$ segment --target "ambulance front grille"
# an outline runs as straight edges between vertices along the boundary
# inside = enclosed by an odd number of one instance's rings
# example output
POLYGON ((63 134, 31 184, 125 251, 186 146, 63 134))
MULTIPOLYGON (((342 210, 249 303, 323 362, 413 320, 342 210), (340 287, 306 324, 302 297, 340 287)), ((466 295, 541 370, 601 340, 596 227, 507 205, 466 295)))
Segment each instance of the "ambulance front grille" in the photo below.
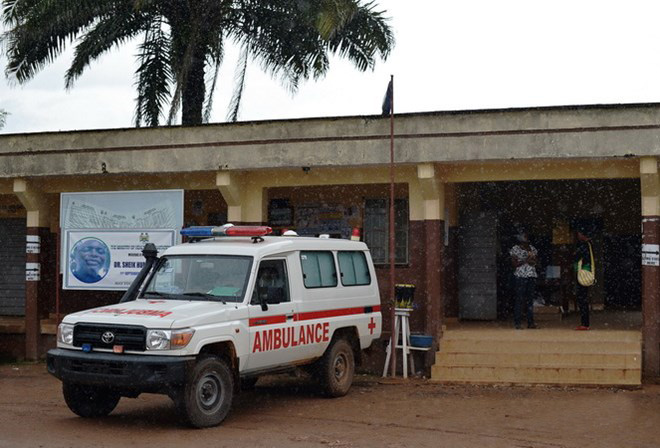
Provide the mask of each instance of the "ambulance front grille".
POLYGON ((145 327, 135 326, 99 325, 85 324, 77 324, 74 328, 74 338, 73 345, 77 347, 81 347, 85 344, 91 344, 92 348, 98 348, 113 349, 114 346, 123 346, 123 351, 145 351, 146 347, 146 331, 145 327), (106 338, 107 342, 103 340, 103 334, 112 333, 112 338, 106 338))

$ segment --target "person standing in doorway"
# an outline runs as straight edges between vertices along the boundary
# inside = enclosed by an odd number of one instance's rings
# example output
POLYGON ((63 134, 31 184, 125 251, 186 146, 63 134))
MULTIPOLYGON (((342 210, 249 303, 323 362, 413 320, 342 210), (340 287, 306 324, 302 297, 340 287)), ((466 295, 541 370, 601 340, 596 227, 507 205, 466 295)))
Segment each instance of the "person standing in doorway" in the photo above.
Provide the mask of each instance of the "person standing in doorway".
POLYGON ((536 268, 538 252, 536 248, 530 244, 528 234, 522 231, 517 237, 518 243, 510 249, 510 253, 512 264, 515 270, 514 275, 515 298, 514 311, 514 324, 516 329, 521 329, 522 313, 523 303, 526 307, 528 328, 533 329, 537 327, 534 321, 534 300, 536 293, 536 287, 537 275, 536 268))
POLYGON ((578 270, 580 269, 595 273, 595 263, 593 259, 593 251, 590 232, 585 227, 580 227, 576 232, 576 237, 577 241, 574 260, 576 273, 576 294, 577 304, 580 315, 580 325, 575 328, 579 331, 586 331, 590 329, 590 306, 588 298, 589 286, 581 284, 578 280, 578 270))

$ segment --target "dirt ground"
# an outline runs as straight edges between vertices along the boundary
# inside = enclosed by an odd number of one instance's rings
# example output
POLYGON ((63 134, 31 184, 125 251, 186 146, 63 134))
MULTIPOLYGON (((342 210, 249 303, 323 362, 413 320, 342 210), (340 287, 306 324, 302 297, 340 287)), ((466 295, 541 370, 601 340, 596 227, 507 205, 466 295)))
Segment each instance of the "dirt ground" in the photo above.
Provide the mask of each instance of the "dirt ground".
POLYGON ((190 429, 179 424, 172 403, 167 397, 145 394, 136 399, 123 399, 109 417, 93 420, 79 418, 69 411, 62 398, 60 382, 46 373, 45 364, 0 365, 0 447, 159 447, 384 447, 388 448, 405 447, 600 447, 660 447, 660 385, 649 385, 640 390, 532 387, 456 386, 437 385, 420 380, 383 385, 376 377, 358 376, 348 396, 337 399, 322 398, 316 394, 313 383, 289 376, 272 377, 260 380, 255 390, 239 395, 227 420, 219 427, 202 430, 190 429))

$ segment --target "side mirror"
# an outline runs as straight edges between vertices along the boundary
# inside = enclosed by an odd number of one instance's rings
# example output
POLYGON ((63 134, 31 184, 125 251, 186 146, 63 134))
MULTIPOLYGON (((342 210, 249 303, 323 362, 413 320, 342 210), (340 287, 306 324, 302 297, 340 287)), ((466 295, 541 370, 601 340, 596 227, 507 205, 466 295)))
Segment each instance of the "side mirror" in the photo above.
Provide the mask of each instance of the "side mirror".
POLYGON ((268 294, 268 288, 264 287, 258 287, 257 290, 257 294, 260 306, 261 306, 262 311, 267 311, 268 309, 268 300, 267 302, 268 294))

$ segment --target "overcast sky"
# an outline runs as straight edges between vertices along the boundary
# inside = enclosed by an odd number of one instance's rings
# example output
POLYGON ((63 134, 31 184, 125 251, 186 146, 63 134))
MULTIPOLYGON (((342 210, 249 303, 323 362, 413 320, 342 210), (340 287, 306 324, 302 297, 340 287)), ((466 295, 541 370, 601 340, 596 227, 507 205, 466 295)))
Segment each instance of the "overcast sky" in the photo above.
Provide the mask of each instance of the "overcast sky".
MULTIPOLYGON (((539 1, 519 0, 377 0, 378 5, 388 13, 396 38, 396 47, 386 62, 378 61, 375 71, 363 73, 353 69, 350 63, 337 59, 332 61, 329 74, 324 79, 304 83, 296 94, 292 94, 253 65, 249 69, 240 120, 251 120, 372 114, 378 114, 390 74, 395 75, 395 113, 408 112, 561 105, 660 102, 660 2, 636 0, 617 1, 567 0, 539 1)), ((65 91, 63 77, 70 60, 69 52, 24 86, 10 86, 6 80, 0 81, 0 108, 10 113, 2 133, 132 127, 134 112, 134 46, 125 46, 108 54, 83 75, 71 91, 65 91)), ((214 102, 213 122, 224 122, 231 93, 236 53, 228 51, 214 102)), ((6 60, 0 57, 0 64, 5 68, 6 60)))

